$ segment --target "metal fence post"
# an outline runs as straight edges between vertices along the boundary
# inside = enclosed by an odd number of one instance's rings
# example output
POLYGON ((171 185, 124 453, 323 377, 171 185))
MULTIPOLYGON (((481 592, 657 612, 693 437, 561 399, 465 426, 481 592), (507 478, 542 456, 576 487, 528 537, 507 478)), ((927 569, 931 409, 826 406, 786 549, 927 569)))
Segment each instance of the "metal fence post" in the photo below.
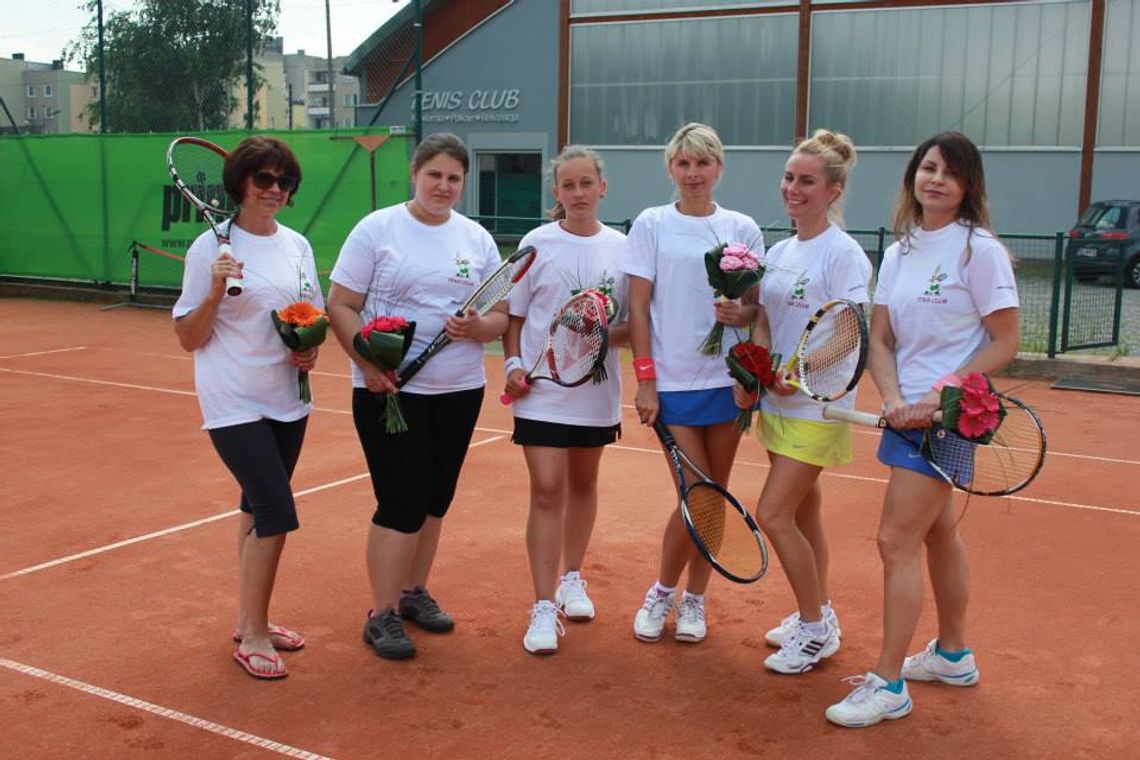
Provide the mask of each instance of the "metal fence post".
POLYGON ((1049 359, 1055 358, 1057 351, 1057 338, 1060 307, 1060 289, 1063 270, 1064 242, 1064 233, 1058 231, 1055 236, 1054 267, 1053 271, 1051 299, 1050 303, 1047 354, 1049 359))

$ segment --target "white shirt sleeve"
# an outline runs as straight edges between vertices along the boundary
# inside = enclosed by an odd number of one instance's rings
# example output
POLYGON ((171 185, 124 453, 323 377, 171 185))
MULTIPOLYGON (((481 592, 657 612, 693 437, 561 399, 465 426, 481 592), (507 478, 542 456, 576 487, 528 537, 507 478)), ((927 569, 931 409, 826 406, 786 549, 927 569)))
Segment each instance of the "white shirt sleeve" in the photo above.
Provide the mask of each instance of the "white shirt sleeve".
POLYGON ((996 240, 975 236, 971 241, 971 260, 964 268, 963 278, 980 316, 984 317, 996 311, 1007 308, 1015 308, 1019 306, 1019 300, 1015 278, 1010 259, 1004 247, 996 240))
POLYGON ((656 227, 648 209, 636 218, 626 239, 624 252, 619 261, 620 270, 630 275, 641 277, 652 282, 656 280, 656 227))
POLYGON ((871 263, 861 248, 845 246, 835 250, 826 273, 828 280, 828 291, 831 298, 840 298, 863 304, 869 301, 868 286, 872 270, 871 263))
POLYGON ((191 245, 187 252, 184 268, 181 293, 173 309, 173 317, 177 319, 188 314, 200 305, 209 294, 212 282, 211 265, 218 255, 216 241, 213 233, 209 232, 198 237, 191 245))
POLYGON ((885 253, 879 270, 873 303, 880 306, 888 306, 898 264, 899 244, 895 243, 888 247, 885 253))
POLYGON ((370 223, 369 217, 365 217, 352 230, 342 246, 333 270, 330 276, 331 280, 355 293, 362 294, 369 293, 374 275, 376 246, 371 230, 375 223, 370 223))

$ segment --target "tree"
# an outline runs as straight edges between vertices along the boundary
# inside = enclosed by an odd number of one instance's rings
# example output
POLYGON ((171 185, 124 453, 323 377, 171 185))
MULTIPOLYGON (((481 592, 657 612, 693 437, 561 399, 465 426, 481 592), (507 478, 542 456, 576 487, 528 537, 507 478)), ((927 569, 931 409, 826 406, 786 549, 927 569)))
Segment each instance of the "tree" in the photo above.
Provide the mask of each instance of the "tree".
MULTIPOLYGON (((107 129, 113 132, 134 132, 224 129, 238 101, 233 93, 245 93, 247 21, 246 0, 140 0, 132 10, 113 11, 104 18, 104 33, 107 129)), ((97 0, 86 0, 93 19, 72 46, 71 54, 82 61, 93 78, 99 69, 97 0)), ((262 40, 273 34, 279 12, 279 0, 252 0, 255 54, 262 40)), ((88 114, 92 125, 100 124, 99 102, 88 105, 88 114)), ((260 87, 260 77, 255 70, 253 88, 260 87)))

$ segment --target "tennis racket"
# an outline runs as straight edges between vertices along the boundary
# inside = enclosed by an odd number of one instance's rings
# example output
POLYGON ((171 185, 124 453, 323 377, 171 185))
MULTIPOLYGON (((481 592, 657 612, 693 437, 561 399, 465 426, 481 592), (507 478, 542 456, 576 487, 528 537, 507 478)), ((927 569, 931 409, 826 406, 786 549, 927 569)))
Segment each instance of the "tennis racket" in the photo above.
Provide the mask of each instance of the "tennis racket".
MULTIPOLYGON (((230 230, 237 208, 231 202, 225 190, 223 180, 223 170, 227 152, 219 146, 206 140, 194 137, 178 137, 168 145, 166 156, 167 167, 175 185, 183 195, 208 223, 217 238, 219 255, 225 254, 234 255, 230 243, 230 230)), ((226 278, 226 293, 231 296, 241 295, 242 289, 241 278, 226 278)))
MULTIPOLYGON (((531 371, 527 373, 522 383, 528 385, 539 380, 547 380, 569 389, 586 383, 604 363, 608 348, 608 325, 603 302, 595 294, 583 291, 572 296, 558 309, 549 327, 544 347, 531 371)), ((511 404, 516 398, 504 392, 499 399, 505 405, 511 404)))
POLYGON ((867 352, 868 330, 863 310, 859 304, 845 300, 832 300, 824 304, 810 319, 785 370, 785 383, 798 389, 813 399, 824 402, 837 400, 855 388, 864 370, 867 352))
MULTIPOLYGON (((525 274, 533 263, 538 252, 532 245, 519 249, 505 260, 486 281, 482 283, 460 308, 456 311, 455 316, 462 317, 473 308, 479 316, 484 316, 497 304, 506 298, 512 288, 525 274)), ((397 387, 401 387, 420 371, 429 359, 452 342, 445 330, 441 330, 423 351, 417 356, 403 369, 398 372, 397 387)))
MULTIPOLYGON (((1043 467, 1046 451, 1045 431, 1037 415, 1029 406, 1010 396, 998 393, 1007 413, 989 444, 976 443, 938 425, 925 430, 920 444, 912 444, 918 453, 951 485, 968 493, 980 495, 1008 495, 1021 490, 1031 483, 1043 467)), ((887 421, 881 416, 826 405, 823 409, 823 418, 889 429, 887 421)), ((941 412, 935 412, 934 423, 941 422, 941 412)))
POLYGON ((766 545, 761 531, 748 511, 724 488, 713 481, 685 454, 659 416, 653 426, 668 455, 677 478, 679 491, 679 505, 684 523, 697 549, 713 568, 726 578, 737 583, 749 583, 758 580, 766 573, 768 560, 766 545), (697 479, 688 485, 685 475, 686 467, 697 479))

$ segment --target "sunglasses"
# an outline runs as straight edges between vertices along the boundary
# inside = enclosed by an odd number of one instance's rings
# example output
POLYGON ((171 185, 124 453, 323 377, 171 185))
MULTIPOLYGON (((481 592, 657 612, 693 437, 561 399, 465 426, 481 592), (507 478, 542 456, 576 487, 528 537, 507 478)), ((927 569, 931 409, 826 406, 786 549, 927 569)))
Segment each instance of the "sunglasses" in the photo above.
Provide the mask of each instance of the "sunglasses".
POLYGON ((281 191, 287 193, 291 193, 297 188, 299 181, 297 177, 290 175, 282 175, 278 176, 266 171, 259 171, 251 175, 251 181, 256 188, 263 190, 269 190, 275 183, 281 191))

